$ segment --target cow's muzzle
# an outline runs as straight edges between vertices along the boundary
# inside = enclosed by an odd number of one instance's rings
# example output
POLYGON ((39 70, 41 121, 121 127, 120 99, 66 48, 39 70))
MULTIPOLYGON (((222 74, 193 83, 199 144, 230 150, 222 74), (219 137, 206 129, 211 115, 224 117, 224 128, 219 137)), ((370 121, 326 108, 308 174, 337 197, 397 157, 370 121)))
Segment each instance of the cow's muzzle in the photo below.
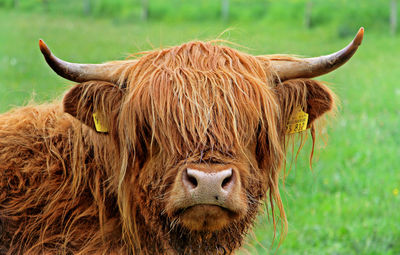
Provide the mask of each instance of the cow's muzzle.
POLYGON ((231 167, 188 167, 180 171, 175 181, 174 187, 172 191, 173 208, 176 214, 179 214, 180 222, 186 227, 192 230, 201 230, 214 231, 220 229, 233 222, 245 214, 247 210, 247 204, 246 197, 242 189, 239 171, 231 167))

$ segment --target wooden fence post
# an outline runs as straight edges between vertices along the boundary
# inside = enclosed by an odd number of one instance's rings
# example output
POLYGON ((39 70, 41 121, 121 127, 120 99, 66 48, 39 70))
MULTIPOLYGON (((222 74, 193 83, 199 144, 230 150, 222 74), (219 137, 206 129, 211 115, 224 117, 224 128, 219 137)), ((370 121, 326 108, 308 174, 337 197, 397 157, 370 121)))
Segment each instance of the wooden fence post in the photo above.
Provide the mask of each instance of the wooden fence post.
POLYGON ((221 15, 223 20, 226 21, 228 20, 229 16, 229 0, 222 0, 221 7, 221 15))
POLYGON ((309 29, 311 28, 312 24, 312 6, 313 4, 311 0, 308 0, 306 3, 305 10, 304 23, 306 28, 309 29))
POLYGON ((49 11, 49 4, 48 0, 42 0, 42 3, 44 11, 47 12, 49 11))
POLYGON ((149 1, 148 3, 149 0, 142 0, 142 11, 141 18, 144 22, 145 21, 148 19, 149 10, 148 12, 149 5, 149 1))
POLYGON ((397 10, 397 0, 391 0, 390 9, 390 30, 392 35, 394 36, 396 34, 397 26, 397 15, 398 11, 397 10))
POLYGON ((85 15, 87 15, 91 13, 92 11, 92 5, 91 0, 84 0, 83 3, 83 11, 85 15))

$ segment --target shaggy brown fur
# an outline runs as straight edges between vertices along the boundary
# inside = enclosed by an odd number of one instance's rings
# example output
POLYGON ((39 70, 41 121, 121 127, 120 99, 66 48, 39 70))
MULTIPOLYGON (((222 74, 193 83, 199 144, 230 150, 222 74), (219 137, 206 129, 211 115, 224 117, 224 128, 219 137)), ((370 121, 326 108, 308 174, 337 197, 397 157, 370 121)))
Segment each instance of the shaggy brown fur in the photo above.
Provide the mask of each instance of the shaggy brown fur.
POLYGON ((177 47, 145 53, 137 62, 129 62, 115 74, 118 85, 96 80, 76 85, 66 94, 62 103, 29 106, 13 110, 0 116, 0 254, 229 254, 242 245, 244 236, 252 226, 261 203, 269 200, 273 216, 276 206, 284 223, 285 216, 278 188, 278 175, 285 159, 286 142, 285 128, 293 109, 299 106, 310 115, 310 129, 314 131, 314 120, 334 107, 334 97, 331 91, 318 81, 306 79, 290 80, 281 84, 269 68, 268 57, 254 57, 214 43, 192 42, 177 47), (239 171, 247 209, 245 213, 222 229, 215 231, 193 231, 179 223, 180 213, 174 209, 174 195, 171 190, 179 170, 192 163, 203 164, 227 164, 235 166, 239 171), (109 128, 108 134, 96 133, 92 117, 92 112, 100 112, 109 128))

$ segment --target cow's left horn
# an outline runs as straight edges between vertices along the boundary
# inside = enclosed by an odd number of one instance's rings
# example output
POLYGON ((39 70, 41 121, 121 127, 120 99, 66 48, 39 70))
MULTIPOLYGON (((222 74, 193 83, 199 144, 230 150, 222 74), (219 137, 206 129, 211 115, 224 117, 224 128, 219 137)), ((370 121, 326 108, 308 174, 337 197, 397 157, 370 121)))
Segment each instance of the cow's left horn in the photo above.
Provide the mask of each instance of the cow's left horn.
POLYGON ((276 73, 281 81, 298 78, 311 78, 319 76, 330 72, 336 69, 348 61, 354 54, 357 50, 362 41, 364 33, 364 29, 365 28, 361 27, 352 42, 346 47, 339 51, 329 55, 311 58, 300 59, 293 61, 293 60, 274 58, 270 59, 273 68, 276 73))
POLYGON ((48 47, 43 40, 39 40, 39 46, 42 53, 46 61, 51 68, 59 75, 69 80, 76 82, 83 82, 91 80, 99 80, 103 81, 116 82, 115 77, 113 80, 113 75, 121 66, 122 65, 115 62, 111 63, 99 64, 80 64, 67 62, 60 59, 53 55, 48 47))

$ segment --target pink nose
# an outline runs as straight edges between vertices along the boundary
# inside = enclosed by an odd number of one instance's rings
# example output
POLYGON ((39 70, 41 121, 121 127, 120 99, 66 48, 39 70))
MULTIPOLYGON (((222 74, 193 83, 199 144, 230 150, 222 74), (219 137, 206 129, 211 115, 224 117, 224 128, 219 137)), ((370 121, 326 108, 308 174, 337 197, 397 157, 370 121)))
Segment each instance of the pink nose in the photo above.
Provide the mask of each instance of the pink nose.
POLYGON ((189 168, 183 171, 182 178, 183 185, 187 191, 190 195, 193 204, 211 204, 215 205, 224 206, 229 198, 231 197, 235 190, 235 186, 237 183, 237 178, 235 173, 231 168, 224 170, 216 172, 207 172, 195 169, 189 168))

